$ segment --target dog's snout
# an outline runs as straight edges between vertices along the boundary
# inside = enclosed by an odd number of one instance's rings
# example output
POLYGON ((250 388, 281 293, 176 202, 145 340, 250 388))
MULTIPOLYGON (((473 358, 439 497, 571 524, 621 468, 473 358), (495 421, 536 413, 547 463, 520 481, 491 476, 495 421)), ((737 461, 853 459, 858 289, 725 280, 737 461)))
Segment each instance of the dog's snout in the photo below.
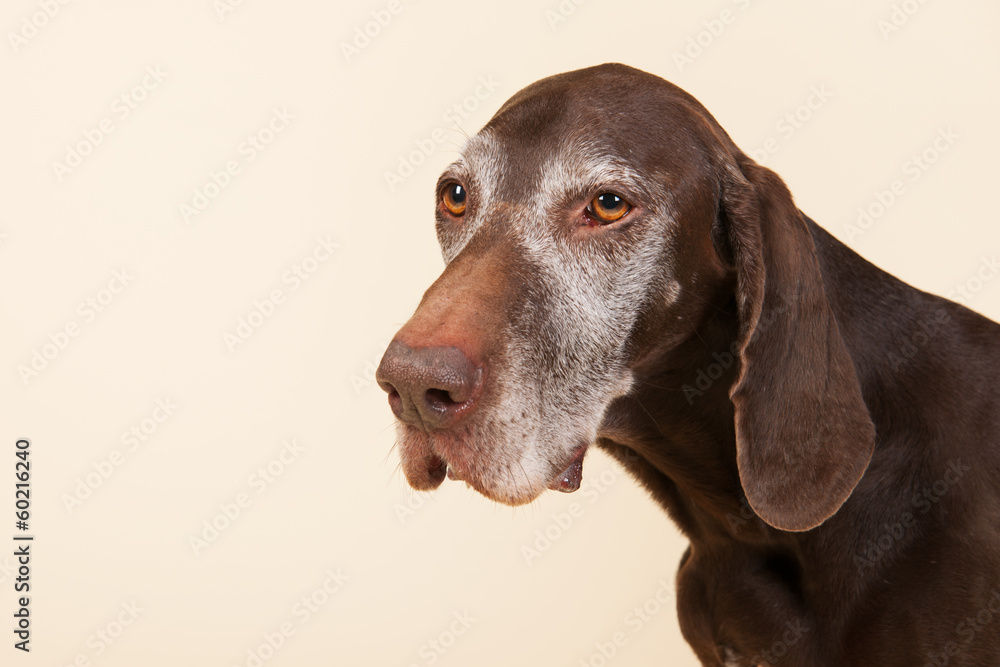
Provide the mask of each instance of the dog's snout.
POLYGON ((423 429, 448 427, 472 406, 482 382, 482 369, 472 362, 461 349, 454 347, 435 347, 413 348, 395 339, 388 347, 376 372, 376 381, 389 395, 390 406, 397 418, 406 423, 423 429))

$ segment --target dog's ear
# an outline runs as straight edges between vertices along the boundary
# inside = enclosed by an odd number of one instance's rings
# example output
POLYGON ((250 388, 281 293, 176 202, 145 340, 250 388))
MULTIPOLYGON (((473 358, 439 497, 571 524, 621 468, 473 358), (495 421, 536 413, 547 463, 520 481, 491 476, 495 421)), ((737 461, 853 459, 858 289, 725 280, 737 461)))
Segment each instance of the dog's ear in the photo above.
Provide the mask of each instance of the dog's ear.
POLYGON ((875 430, 862 397, 858 377, 827 299, 812 237, 786 186, 777 175, 740 154, 737 165, 728 159, 722 180, 722 210, 737 276, 738 341, 741 369, 729 395, 734 404, 738 472, 749 504, 766 523, 786 531, 807 531, 831 517, 848 498, 865 471, 873 451, 875 430))

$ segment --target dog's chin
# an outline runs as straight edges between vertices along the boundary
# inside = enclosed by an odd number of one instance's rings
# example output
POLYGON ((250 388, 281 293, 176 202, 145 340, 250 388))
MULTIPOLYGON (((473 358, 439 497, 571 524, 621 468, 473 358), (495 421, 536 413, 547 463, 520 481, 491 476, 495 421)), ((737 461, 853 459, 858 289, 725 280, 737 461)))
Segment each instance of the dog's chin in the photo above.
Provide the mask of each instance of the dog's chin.
POLYGON ((578 444, 557 460, 547 459, 541 464, 525 466, 519 458, 511 460, 458 440, 449 435, 429 434, 411 426, 399 425, 399 444, 402 470, 410 486, 416 490, 427 491, 438 488, 446 478, 462 481, 487 498, 506 505, 517 506, 532 502, 548 489, 569 493, 579 489, 582 481, 583 461, 588 443, 578 444))

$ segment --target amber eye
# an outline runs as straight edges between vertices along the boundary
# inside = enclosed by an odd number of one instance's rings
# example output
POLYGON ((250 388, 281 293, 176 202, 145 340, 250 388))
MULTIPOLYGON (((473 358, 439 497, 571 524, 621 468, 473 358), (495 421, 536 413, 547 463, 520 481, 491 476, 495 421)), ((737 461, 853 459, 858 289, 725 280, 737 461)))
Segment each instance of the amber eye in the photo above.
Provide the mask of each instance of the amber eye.
POLYGON ((466 209, 467 190, 461 185, 453 182, 445 186, 442 195, 442 202, 447 211, 454 216, 459 217, 463 215, 466 209))
POLYGON ((587 211, 590 217, 597 222, 604 224, 614 222, 625 216, 632 209, 631 204, 621 197, 613 193, 607 192, 598 195, 588 204, 587 211))

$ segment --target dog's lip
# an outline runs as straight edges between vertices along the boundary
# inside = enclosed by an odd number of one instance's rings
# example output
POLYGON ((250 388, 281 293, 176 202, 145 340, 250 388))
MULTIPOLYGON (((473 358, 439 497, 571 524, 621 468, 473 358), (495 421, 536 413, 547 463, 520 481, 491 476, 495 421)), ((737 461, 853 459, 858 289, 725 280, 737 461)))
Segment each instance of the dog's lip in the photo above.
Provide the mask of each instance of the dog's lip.
POLYGON ((554 490, 566 493, 570 493, 578 490, 582 484, 583 460, 588 446, 585 444, 577 448, 568 466, 551 481, 548 488, 554 490))
MULTIPOLYGON (((548 489, 568 493, 574 492, 580 488, 582 480, 583 460, 588 447, 586 444, 578 447, 573 453, 569 463, 563 470, 550 481, 548 489)), ((464 481, 469 483, 461 472, 452 464, 447 463, 447 478, 454 481, 464 481)))

